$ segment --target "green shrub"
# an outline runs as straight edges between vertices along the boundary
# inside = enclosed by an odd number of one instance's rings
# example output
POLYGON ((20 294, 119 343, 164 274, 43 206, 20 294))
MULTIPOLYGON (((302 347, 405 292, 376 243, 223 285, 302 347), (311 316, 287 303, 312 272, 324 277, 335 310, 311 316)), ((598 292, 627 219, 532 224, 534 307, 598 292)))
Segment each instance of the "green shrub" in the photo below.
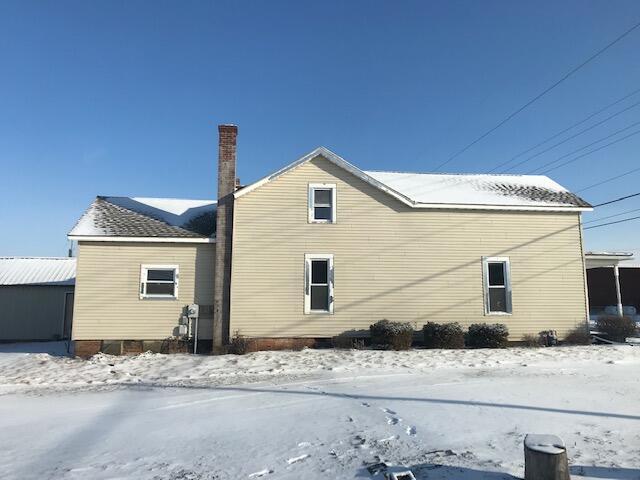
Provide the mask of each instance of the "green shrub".
POLYGON ((193 350, 193 345, 192 341, 183 339, 178 337, 168 337, 162 341, 160 348, 160 353, 166 354, 185 353, 191 353, 193 350))
POLYGON ((597 322, 597 330, 603 333, 607 336, 607 339, 618 342, 624 342, 627 337, 633 337, 636 333, 636 326, 634 321, 630 317, 622 316, 624 317, 614 316, 599 316, 597 322))
POLYGON ((450 323, 440 324, 432 322, 428 322, 423 328, 424 344, 426 348, 433 348, 456 349, 464 348, 464 333, 460 323, 450 323))
POLYGON ((523 346, 532 348, 545 346, 544 345, 544 343, 541 338, 539 334, 538 335, 534 334, 527 334, 523 335, 522 340, 523 346))
POLYGON ((410 348, 412 344, 414 331, 412 325, 406 322, 393 322, 386 320, 381 320, 370 326, 370 331, 372 344, 388 349, 397 350, 406 350, 410 348))
POLYGON ((332 338, 332 347, 339 349, 365 349, 365 339, 346 335, 339 335, 332 338))
POLYGON ((239 331, 235 331, 230 343, 229 349, 229 353, 240 355, 244 355, 251 352, 255 351, 254 345, 252 343, 250 339, 240 334, 239 331))
POLYGON ((476 348, 503 348, 507 346, 509 332, 507 326, 504 324, 490 324, 483 323, 470 325, 468 332, 468 346, 476 348))
POLYGON ((584 326, 578 326, 566 334, 563 342, 564 344, 573 345, 587 345, 591 344, 591 338, 588 329, 584 326))

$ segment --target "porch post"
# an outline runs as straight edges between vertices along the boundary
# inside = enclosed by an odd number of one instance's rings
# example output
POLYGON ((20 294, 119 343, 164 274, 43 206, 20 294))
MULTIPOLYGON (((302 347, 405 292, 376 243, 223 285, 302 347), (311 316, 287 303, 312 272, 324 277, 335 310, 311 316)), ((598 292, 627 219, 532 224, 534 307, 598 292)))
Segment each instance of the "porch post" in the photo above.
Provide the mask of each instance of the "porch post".
POLYGON ((613 268, 614 268, 614 275, 616 291, 617 305, 617 312, 618 316, 623 317, 623 309, 621 296, 621 292, 619 276, 619 269, 618 264, 615 264, 613 268))

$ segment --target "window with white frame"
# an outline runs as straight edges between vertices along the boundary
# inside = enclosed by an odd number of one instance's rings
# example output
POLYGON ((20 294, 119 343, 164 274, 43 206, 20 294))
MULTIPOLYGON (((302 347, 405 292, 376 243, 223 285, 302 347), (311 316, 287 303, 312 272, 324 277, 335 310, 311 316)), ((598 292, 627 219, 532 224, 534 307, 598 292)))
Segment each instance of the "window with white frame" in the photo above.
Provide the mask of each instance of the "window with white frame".
POLYGON ((178 294, 178 265, 141 265, 140 298, 177 298, 178 294))
POLYGON ((510 263, 508 257, 484 257, 483 260, 484 285, 485 289, 485 313, 489 315, 494 314, 512 314, 510 271, 510 263))
POLYGON ((305 254, 305 295, 304 302, 306 314, 315 313, 333 313, 333 254, 305 254))
POLYGON ((309 184, 308 201, 309 223, 336 223, 336 184, 319 184, 309 184))

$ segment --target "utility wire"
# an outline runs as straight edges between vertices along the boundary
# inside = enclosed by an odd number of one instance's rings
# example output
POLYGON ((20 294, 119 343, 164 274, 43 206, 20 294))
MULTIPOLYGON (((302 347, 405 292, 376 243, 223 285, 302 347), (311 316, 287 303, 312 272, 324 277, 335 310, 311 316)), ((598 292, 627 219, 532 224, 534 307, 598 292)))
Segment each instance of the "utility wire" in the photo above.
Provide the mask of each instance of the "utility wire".
POLYGON ((640 121, 638 121, 626 126, 592 142, 577 149, 562 155, 553 160, 532 169, 526 172, 526 174, 530 174, 534 173, 539 170, 541 170, 558 162, 565 158, 570 157, 570 156, 588 148, 610 138, 615 136, 640 124, 640 121))
POLYGON ((498 165, 486 173, 491 173, 505 166, 525 154, 545 144, 572 129, 582 124, 601 113, 640 92, 640 89, 636 89, 630 93, 600 109, 577 122, 531 147, 521 152, 514 156, 509 160, 498 165))
POLYGON ((593 206, 594 208, 611 204, 631 198, 635 197, 640 196, 640 192, 636 193, 625 196, 609 201, 594 205, 593 206))
POLYGON ((637 217, 633 217, 621 220, 606 223, 598 225, 596 225, 584 228, 583 230, 586 230, 610 225, 622 223, 633 220, 640 219, 640 216, 635 216, 637 217))
POLYGON ((616 144, 636 135, 640 134, 640 130, 636 130, 636 131, 621 138, 585 153, 564 162, 560 163, 560 164, 548 169, 541 172, 543 174, 545 174, 567 165, 573 163, 579 159, 601 150, 610 146, 616 144))
POLYGON ((572 69, 558 80, 544 90, 533 98, 510 114, 496 125, 481 135, 461 149, 452 155, 445 161, 436 167, 436 171, 446 165, 493 132, 555 88, 606 51, 624 38, 637 28, 640 27, 640 21, 624 32, 612 41, 589 57, 577 66, 572 69))
POLYGON ((526 173, 530 174, 549 166, 553 165, 563 159, 581 151, 603 141, 615 136, 639 124, 640 124, 640 121, 632 124, 628 126, 618 130, 608 135, 577 149, 562 155, 553 160, 542 165, 534 168, 526 173))
POLYGON ((596 183, 581 189, 575 191, 575 193, 583 192, 583 191, 591 189, 604 184, 618 179, 639 171, 640 171, 640 167, 639 167, 629 171, 596 183))
POLYGON ((629 210, 616 214, 603 217, 584 222, 582 223, 584 224, 588 224, 598 222, 612 218, 618 217, 624 215, 638 211, 640 211, 640 208, 635 208, 637 209, 633 209, 629 210))
POLYGON ((574 134, 531 156, 530 156, 506 169, 504 172, 507 172, 526 163, 535 158, 583 134, 599 126, 613 118, 639 105, 640 105, 640 101, 639 101, 623 109, 588 127, 574 134))

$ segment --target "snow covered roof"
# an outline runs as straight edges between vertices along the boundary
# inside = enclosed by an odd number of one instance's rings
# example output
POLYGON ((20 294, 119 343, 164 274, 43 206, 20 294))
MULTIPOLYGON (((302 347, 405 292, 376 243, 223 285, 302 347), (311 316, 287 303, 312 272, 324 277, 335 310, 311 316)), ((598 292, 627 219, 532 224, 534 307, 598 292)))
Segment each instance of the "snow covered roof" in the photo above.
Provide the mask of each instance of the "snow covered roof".
POLYGON ((421 204, 513 206, 578 207, 589 207, 588 203, 571 193, 548 177, 539 175, 497 175, 475 174, 438 174, 365 171, 371 177, 401 193, 415 202, 421 204))
POLYGON ((635 267, 634 263, 630 263, 629 261, 634 259, 634 252, 596 251, 589 251, 584 254, 587 269, 605 267, 612 267, 617 264, 621 268, 635 267))
POLYGON ((324 147, 320 147, 275 173, 237 191, 234 196, 240 197, 291 170, 319 156, 323 157, 379 189, 391 195, 413 208, 445 208, 515 210, 548 210, 552 211, 571 210, 590 210, 591 206, 585 201, 546 176, 536 175, 498 175, 464 174, 412 173, 361 170, 324 147))
POLYGON ((148 238, 202 241, 209 241, 215 232, 215 222, 216 202, 209 200, 199 200, 155 198, 98 196, 79 220, 69 234, 69 238, 76 240, 90 239, 94 237, 107 237, 115 239, 125 239, 148 238))
POLYGON ((0 257, 0 285, 74 285, 76 273, 76 259, 67 257, 0 257))

